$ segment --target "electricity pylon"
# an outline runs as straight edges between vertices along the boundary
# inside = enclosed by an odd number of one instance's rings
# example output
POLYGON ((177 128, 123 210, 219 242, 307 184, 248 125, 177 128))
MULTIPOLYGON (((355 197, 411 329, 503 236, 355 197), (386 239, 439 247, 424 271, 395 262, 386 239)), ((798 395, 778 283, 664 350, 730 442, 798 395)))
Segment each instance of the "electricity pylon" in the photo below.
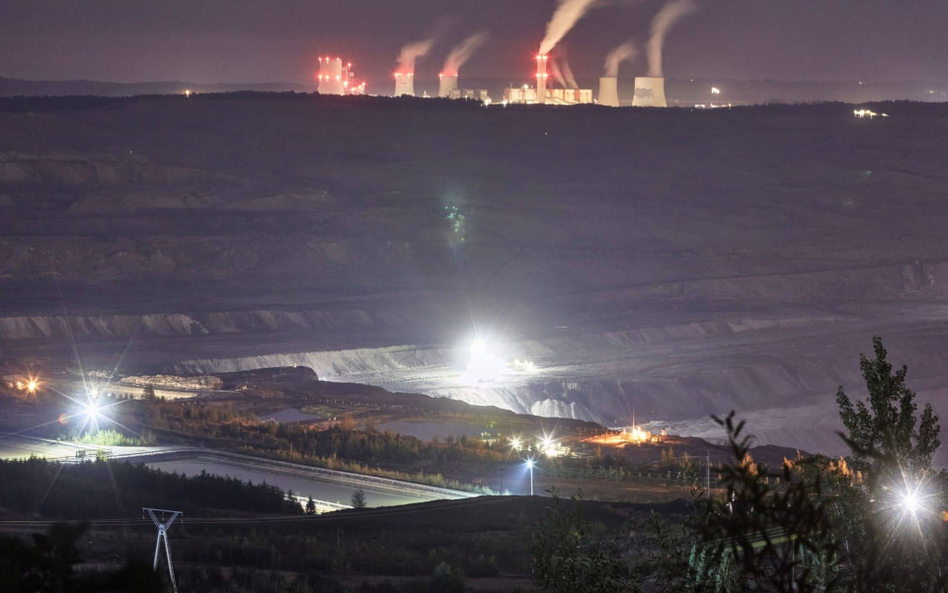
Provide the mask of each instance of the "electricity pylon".
POLYGON ((184 515, 181 511, 176 511, 161 509, 147 508, 143 508, 143 512, 147 512, 153 521, 158 530, 153 569, 157 571, 158 562, 161 544, 163 539, 168 565, 169 574, 174 593, 178 593, 175 580, 167 535, 167 531, 178 516, 184 515), (160 520, 156 515, 156 513, 162 514, 160 520), (170 514, 169 518, 165 520, 165 514, 170 514))

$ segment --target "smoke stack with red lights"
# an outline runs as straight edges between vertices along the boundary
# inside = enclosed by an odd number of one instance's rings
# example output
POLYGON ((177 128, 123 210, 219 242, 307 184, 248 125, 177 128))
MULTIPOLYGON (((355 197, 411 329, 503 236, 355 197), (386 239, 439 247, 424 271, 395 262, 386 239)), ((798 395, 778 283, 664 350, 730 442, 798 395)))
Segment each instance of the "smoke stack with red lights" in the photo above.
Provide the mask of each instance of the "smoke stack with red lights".
POLYGON ((536 75, 537 79, 537 103, 542 104, 546 103, 546 86, 548 75, 546 71, 547 67, 547 55, 539 54, 536 56, 537 64, 537 71, 536 75))

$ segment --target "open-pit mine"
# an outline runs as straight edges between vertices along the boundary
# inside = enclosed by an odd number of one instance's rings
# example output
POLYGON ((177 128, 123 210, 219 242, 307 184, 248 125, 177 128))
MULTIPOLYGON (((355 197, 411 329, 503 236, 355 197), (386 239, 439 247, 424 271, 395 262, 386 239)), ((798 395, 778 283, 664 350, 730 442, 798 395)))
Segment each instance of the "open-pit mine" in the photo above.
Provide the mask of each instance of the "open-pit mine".
POLYGON ((290 94, 193 95, 123 98, 17 98, 0 100, 0 340, 5 374, 101 370, 121 374, 211 374, 280 366, 308 366, 324 380, 364 383, 544 416, 568 417, 625 427, 635 421, 654 433, 714 435, 708 415, 739 409, 760 441, 839 452, 834 397, 837 386, 859 393, 858 353, 869 351, 871 335, 881 334, 898 362, 909 363, 913 384, 925 400, 945 398, 948 381, 948 226, 945 107, 905 104, 871 106, 889 118, 853 118, 852 105, 764 106, 715 111, 491 106, 460 102, 290 94))

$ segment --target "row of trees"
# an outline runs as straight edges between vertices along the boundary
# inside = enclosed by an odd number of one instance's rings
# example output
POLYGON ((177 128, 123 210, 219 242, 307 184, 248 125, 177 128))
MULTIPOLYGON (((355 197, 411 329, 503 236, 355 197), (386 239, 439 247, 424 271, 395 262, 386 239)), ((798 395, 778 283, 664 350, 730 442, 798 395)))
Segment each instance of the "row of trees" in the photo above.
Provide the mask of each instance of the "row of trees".
POLYGON ((874 358, 861 357, 860 364, 869 395, 866 401, 854 401, 840 388, 836 396, 851 455, 838 461, 822 456, 801 457, 784 464, 780 487, 766 478, 767 469, 747 462, 751 441, 733 415, 718 420, 727 431, 733 460, 722 468, 724 496, 710 497, 696 490, 693 512, 678 522, 654 515, 641 533, 603 539, 577 509, 570 511, 558 504, 533 538, 535 584, 541 591, 569 593, 639 591, 644 582, 657 591, 683 593, 738 591, 894 593, 904 591, 945 591, 948 586, 948 476, 931 465, 940 443, 938 418, 929 404, 919 414, 914 392, 906 386, 906 366, 894 372, 880 338, 873 338, 874 358))
POLYGON ((203 473, 190 477, 126 463, 109 463, 103 460, 72 465, 62 465, 34 458, 26 460, 0 460, 0 508, 22 513, 37 514, 54 518, 85 519, 134 516, 143 507, 175 508, 187 512, 205 514, 214 510, 234 510, 264 513, 303 514, 300 505, 287 499, 280 488, 265 484, 252 484, 231 478, 203 473))
POLYGON ((361 430, 337 424, 321 431, 305 424, 266 422, 244 412, 219 406, 198 406, 160 403, 147 406, 142 422, 147 428, 169 430, 205 437, 231 440, 243 447, 287 453, 303 459, 310 457, 331 457, 371 464, 384 464, 423 469, 440 467, 449 462, 500 462, 509 451, 504 447, 465 437, 425 442, 414 437, 378 430, 371 426, 361 430))

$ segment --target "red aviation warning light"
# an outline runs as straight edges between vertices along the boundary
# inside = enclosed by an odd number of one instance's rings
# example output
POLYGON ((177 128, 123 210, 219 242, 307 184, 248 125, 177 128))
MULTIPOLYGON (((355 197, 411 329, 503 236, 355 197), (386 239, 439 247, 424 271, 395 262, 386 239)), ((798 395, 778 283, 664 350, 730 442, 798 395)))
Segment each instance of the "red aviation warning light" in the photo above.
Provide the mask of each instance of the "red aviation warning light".
POLYGON ((354 74, 352 71, 352 62, 343 62, 340 57, 331 57, 327 55, 318 57, 319 65, 319 74, 315 77, 319 81, 318 92, 322 94, 335 95, 343 95, 350 94, 350 89, 354 89, 356 84, 354 74))

